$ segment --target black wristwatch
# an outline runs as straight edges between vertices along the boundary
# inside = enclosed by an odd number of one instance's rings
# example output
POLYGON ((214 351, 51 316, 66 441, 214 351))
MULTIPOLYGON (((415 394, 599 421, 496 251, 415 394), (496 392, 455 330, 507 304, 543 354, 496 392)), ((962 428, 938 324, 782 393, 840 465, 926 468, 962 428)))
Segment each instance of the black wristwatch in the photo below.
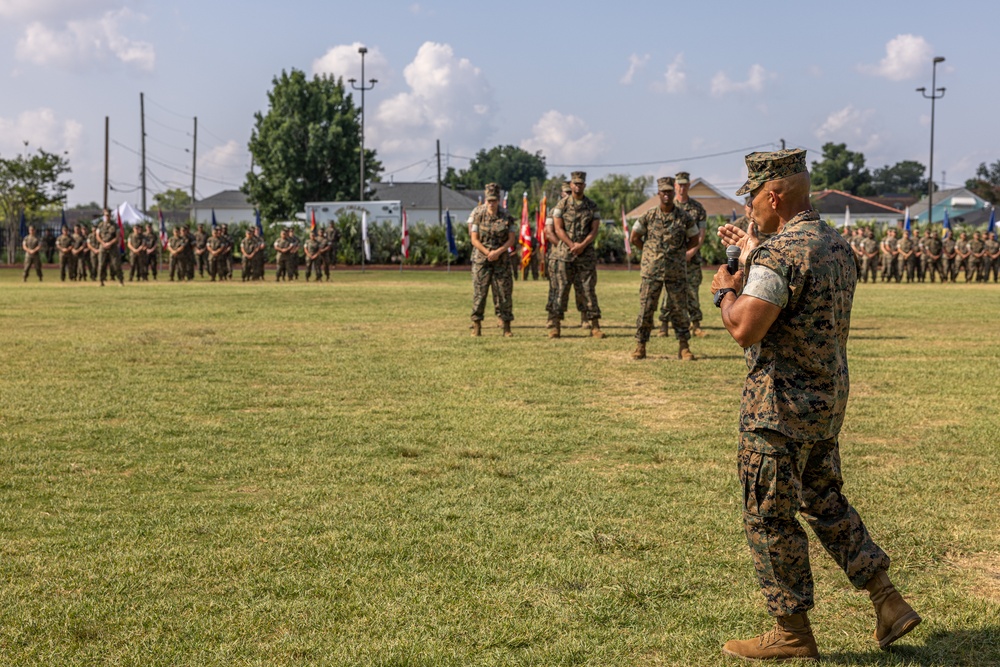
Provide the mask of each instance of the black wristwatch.
POLYGON ((731 293, 736 294, 736 290, 729 288, 723 288, 718 290, 714 296, 714 304, 717 308, 721 308, 722 301, 726 293, 731 293))

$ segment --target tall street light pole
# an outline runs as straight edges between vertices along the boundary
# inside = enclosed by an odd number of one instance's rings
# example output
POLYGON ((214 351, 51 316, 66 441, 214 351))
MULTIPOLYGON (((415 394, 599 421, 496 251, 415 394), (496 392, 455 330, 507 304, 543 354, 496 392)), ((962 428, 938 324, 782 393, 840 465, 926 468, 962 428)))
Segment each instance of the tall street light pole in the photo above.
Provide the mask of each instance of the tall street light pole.
POLYGON ((348 80, 354 90, 361 90, 361 139, 360 162, 360 188, 359 201, 364 201, 365 181, 365 170, 364 166, 365 158, 364 138, 365 112, 365 91, 373 89, 378 80, 372 78, 367 82, 371 85, 366 86, 364 76, 364 59, 367 52, 367 48, 362 46, 358 50, 361 56, 361 86, 356 85, 357 80, 353 78, 348 80))
POLYGON ((945 88, 936 88, 936 68, 938 64, 945 61, 945 57, 935 57, 933 60, 932 71, 932 87, 929 95, 924 87, 917 88, 916 91, 921 93, 925 99, 930 99, 932 104, 932 109, 930 127, 930 157, 928 187, 928 223, 933 222, 933 194, 934 190, 933 177, 934 135, 935 109, 935 101, 943 97, 945 93, 945 88))

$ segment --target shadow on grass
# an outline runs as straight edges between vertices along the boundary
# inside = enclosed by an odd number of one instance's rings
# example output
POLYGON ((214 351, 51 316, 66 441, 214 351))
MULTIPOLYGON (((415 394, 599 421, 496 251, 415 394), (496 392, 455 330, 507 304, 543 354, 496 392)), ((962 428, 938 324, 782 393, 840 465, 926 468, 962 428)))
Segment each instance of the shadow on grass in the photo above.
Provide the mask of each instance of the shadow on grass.
POLYGON ((902 643, 885 651, 859 652, 842 652, 822 653, 821 658, 825 663, 860 665, 915 665, 923 667, 942 666, 942 667, 961 666, 995 665, 1000 664, 1000 625, 972 630, 938 631, 928 636, 923 645, 908 645, 902 643))

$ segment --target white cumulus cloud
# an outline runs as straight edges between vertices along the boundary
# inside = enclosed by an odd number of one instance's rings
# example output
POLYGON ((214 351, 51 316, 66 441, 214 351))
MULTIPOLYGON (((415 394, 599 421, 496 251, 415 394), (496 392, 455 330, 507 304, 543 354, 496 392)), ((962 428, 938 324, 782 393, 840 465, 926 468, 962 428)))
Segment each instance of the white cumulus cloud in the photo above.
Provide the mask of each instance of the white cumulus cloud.
POLYGON ((428 157, 434 153, 436 138, 453 150, 468 153, 482 147, 494 131, 493 121, 496 111, 493 89, 482 72, 467 59, 456 56, 450 45, 426 42, 419 49, 414 60, 403 71, 408 90, 380 102, 373 119, 370 136, 383 161, 397 164, 405 160, 428 157))
POLYGON ((851 150, 869 151, 879 145, 881 141, 881 136, 870 128, 870 121, 876 112, 872 109, 859 110, 851 104, 842 109, 832 112, 815 132, 816 137, 823 141, 834 141, 840 143, 847 143, 851 150))
POLYGON ((713 78, 711 84, 711 93, 716 96, 721 96, 731 93, 758 93, 762 91, 766 82, 776 76, 766 71, 764 67, 758 64, 750 66, 747 81, 732 81, 725 72, 719 71, 713 78))
POLYGON ((645 66, 650 59, 650 55, 648 54, 641 55, 637 54, 632 54, 629 59, 629 68, 620 80, 620 83, 627 85, 631 84, 635 75, 639 69, 645 66))
POLYGON ((135 40, 128 36, 132 24, 144 21, 145 17, 125 8, 106 12, 100 18, 71 20, 61 28, 54 28, 40 21, 33 21, 27 26, 15 49, 18 60, 39 65, 52 65, 80 70, 93 64, 116 61, 143 71, 151 71, 155 64, 155 49, 151 43, 135 40))
MULTIPOLYGON (((235 140, 230 140, 224 144, 221 144, 210 149, 198 156, 198 175, 235 184, 241 184, 249 167, 249 153, 245 143, 240 143, 235 140)), ((213 188, 218 184, 212 184, 213 188)))
POLYGON ((79 146, 83 128, 80 123, 73 119, 59 120, 52 109, 46 108, 22 111, 15 119, 0 118, 0 154, 8 157, 26 150, 31 153, 41 149, 51 153, 75 152, 79 146), (23 142, 28 142, 27 148, 23 142))
MULTIPOLYGON (((338 45, 331 48, 321 57, 313 61, 312 70, 313 75, 331 75, 338 78, 342 78, 346 81, 351 78, 357 79, 360 86, 361 74, 361 55, 358 50, 363 46, 359 41, 349 45, 338 45)), ((385 85, 389 79, 390 71, 388 62, 378 47, 371 47, 366 54, 364 61, 365 67, 364 82, 367 86, 369 80, 376 79, 380 84, 385 85)))
POLYGON ((533 136, 520 142, 520 147, 532 153, 541 151, 548 162, 555 164, 590 164, 606 150, 606 141, 603 133, 590 132, 585 121, 575 116, 563 114, 555 110, 545 112, 532 128, 533 136))
POLYGON ((886 56, 876 65, 862 65, 860 69, 866 73, 886 78, 893 81, 899 81, 913 78, 925 72, 931 62, 933 55, 933 50, 930 44, 922 37, 909 34, 902 34, 892 39, 886 45, 886 56))
POLYGON ((122 0, 0 0, 0 17, 18 20, 34 21, 58 18, 65 21, 74 18, 89 16, 122 6, 122 0))
POLYGON ((653 85, 654 89, 662 91, 671 94, 678 94, 687 91, 687 76, 683 69, 684 63, 684 58, 683 53, 679 53, 670 64, 667 69, 662 80, 653 85))

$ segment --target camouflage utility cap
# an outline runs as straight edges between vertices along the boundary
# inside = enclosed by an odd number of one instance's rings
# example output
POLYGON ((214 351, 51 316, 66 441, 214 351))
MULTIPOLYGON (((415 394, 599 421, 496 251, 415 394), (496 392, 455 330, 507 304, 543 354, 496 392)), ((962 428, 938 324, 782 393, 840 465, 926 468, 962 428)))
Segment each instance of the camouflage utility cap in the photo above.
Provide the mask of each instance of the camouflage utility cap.
POLYGON ((575 171, 571 173, 571 183, 586 183, 586 172, 580 171, 575 171))
POLYGON ((686 184, 690 183, 690 174, 684 171, 680 171, 675 175, 676 183, 679 184, 686 184))
POLYGON ((673 191, 674 187, 675 179, 671 177, 662 177, 657 179, 657 192, 669 191, 673 191))
POLYGON ((571 182, 567 181, 562 184, 561 189, 562 193, 565 194, 570 194, 572 191, 571 182))
POLYGON ((490 183, 485 186, 485 200, 498 200, 500 195, 500 188, 498 184, 494 183, 490 183))
POLYGON ((747 155, 745 159, 748 170, 748 178, 745 184, 736 192, 737 196, 744 195, 755 190, 768 181, 777 180, 807 171, 805 159, 806 151, 802 149, 789 149, 770 152, 755 152, 747 155))

